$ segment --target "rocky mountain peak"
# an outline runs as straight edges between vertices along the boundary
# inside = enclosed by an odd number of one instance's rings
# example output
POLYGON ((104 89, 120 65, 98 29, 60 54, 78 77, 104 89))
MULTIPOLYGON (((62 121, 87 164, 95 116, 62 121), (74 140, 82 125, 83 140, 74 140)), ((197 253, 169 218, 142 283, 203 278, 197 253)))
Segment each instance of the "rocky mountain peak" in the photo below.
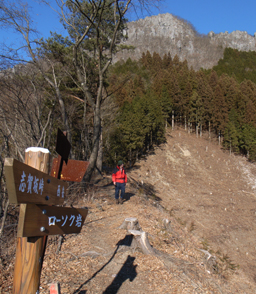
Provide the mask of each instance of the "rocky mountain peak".
POLYGON ((148 51, 151 53, 155 52, 162 56, 170 52, 173 58, 176 54, 181 61, 187 60, 189 66, 191 66, 196 70, 203 68, 210 68, 217 64, 219 59, 223 57, 224 48, 229 47, 243 51, 256 51, 256 32, 253 37, 244 31, 235 31, 231 33, 226 32, 217 34, 211 31, 208 35, 202 35, 197 32, 190 23, 169 13, 165 13, 128 23, 127 29, 125 33, 127 40, 123 42, 123 45, 131 46, 134 49, 126 49, 116 54, 114 61, 122 59, 125 60, 129 58, 137 60, 141 57, 142 53, 148 51))

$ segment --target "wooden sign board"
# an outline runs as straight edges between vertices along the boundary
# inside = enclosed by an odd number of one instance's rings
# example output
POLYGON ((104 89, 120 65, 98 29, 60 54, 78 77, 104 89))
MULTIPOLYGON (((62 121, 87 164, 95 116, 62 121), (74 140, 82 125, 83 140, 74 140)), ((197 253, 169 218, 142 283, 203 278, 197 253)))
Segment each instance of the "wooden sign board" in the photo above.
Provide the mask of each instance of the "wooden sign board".
POLYGON ((68 157, 71 149, 71 145, 64 133, 59 129, 58 130, 56 146, 56 151, 62 158, 67 164, 68 161, 68 157))
POLYGON ((9 200, 10 204, 30 203, 39 204, 55 205, 59 204, 63 204, 64 200, 66 196, 66 191, 68 184, 60 180, 50 176, 49 175, 31 167, 12 158, 6 158, 5 160, 4 169, 6 178, 6 182, 9 200))
MULTIPOLYGON (((89 162, 87 161, 71 160, 69 159, 67 164, 63 164, 61 173, 60 178, 61 180, 77 182, 81 182, 82 179, 89 165, 89 162)), ((53 159, 52 163, 51 176, 56 177, 56 173, 57 175, 58 173, 60 162, 60 157, 58 158, 53 159)))
POLYGON ((86 217, 88 213, 88 208, 80 208, 58 207, 43 205, 27 204, 23 204, 20 208, 20 214, 17 235, 19 237, 33 237, 51 235, 63 234, 80 233, 81 230, 86 217))

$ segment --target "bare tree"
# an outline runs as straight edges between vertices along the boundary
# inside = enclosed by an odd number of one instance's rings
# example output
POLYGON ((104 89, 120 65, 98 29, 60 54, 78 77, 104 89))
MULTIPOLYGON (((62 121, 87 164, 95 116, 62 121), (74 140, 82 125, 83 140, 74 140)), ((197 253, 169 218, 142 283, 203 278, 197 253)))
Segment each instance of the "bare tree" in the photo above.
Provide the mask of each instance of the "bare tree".
POLYGON ((93 126, 93 141, 91 155, 89 161, 89 166, 83 179, 83 183, 89 182, 93 171, 96 165, 99 152, 102 125, 101 120, 101 107, 105 97, 103 94, 106 73, 112 61, 113 55, 117 51, 117 46, 123 38, 122 33, 126 22, 125 15, 130 7, 137 8, 136 3, 141 7, 148 8, 153 1, 136 1, 128 0, 124 1, 116 0, 93 0, 89 1, 77 0, 71 0, 67 1, 61 0, 56 0, 61 12, 61 17, 68 30, 72 42, 73 54, 73 64, 75 68, 77 76, 77 85, 83 93, 85 104, 87 103, 91 106, 94 115, 93 126), (97 82, 91 83, 90 78, 90 74, 92 65, 97 72, 97 82))
MULTIPOLYGON (((56 0, 59 9, 55 11, 59 14, 64 26, 68 31, 70 38, 72 53, 72 62, 75 72, 75 76, 70 71, 70 67, 61 67, 62 63, 53 58, 51 54, 37 54, 42 52, 41 48, 37 50, 41 45, 36 38, 31 37, 35 32, 32 28, 27 6, 20 3, 18 4, 12 3, 7 6, 3 0, 0 0, 0 25, 11 27, 19 33, 23 37, 24 45, 31 59, 30 63, 33 64, 53 90, 60 106, 63 122, 66 128, 69 140, 71 139, 70 132, 70 127, 65 104, 60 89, 64 75, 70 76, 77 87, 83 93, 84 107, 84 113, 87 113, 87 104, 93 112, 93 129, 92 144, 89 161, 90 163, 82 183, 89 182, 93 171, 96 165, 99 151, 101 131, 102 127, 101 118, 101 107, 105 97, 104 92, 107 71, 120 42, 123 38, 122 33, 125 26, 126 20, 125 16, 129 9, 133 8, 135 12, 146 10, 148 11, 151 5, 159 2, 161 0, 127 0, 123 1, 119 0, 56 0)), ((17 49, 11 58, 17 58, 17 49)), ((41 0, 41 2, 47 3, 47 0, 41 0)))
POLYGON ((66 129, 69 140, 71 140, 71 133, 64 101, 61 94, 60 87, 62 81, 63 75, 60 76, 59 63, 56 63, 45 55, 43 61, 37 50, 40 45, 37 35, 38 32, 31 26, 32 22, 28 5, 18 1, 13 2, 0 0, 0 27, 13 30, 22 37, 23 43, 20 47, 5 47, 6 50, 0 56, 2 60, 7 59, 14 63, 26 63, 34 66, 37 71, 39 71, 45 80, 52 89, 61 109, 62 121, 66 129))
POLYGON ((37 146, 46 147, 46 138, 47 134, 46 130, 52 118, 52 110, 54 109, 54 105, 49 106, 45 102, 45 97, 44 99, 45 90, 41 88, 44 85, 38 85, 37 77, 32 75, 29 76, 24 73, 5 73, 5 75, 0 78, 0 86, 1 90, 0 101, 0 130, 4 137, 10 142, 12 147, 10 151, 12 157, 20 158, 23 161, 24 150, 29 146, 37 146))

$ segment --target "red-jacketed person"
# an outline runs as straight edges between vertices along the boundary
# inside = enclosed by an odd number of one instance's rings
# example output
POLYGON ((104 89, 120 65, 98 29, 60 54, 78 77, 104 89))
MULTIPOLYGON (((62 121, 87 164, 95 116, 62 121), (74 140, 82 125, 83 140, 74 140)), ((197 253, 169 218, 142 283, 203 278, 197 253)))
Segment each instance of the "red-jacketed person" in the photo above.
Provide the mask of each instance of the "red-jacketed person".
POLYGON ((113 183, 115 186, 115 194, 116 204, 121 203, 119 204, 123 204, 123 201, 125 193, 125 186, 127 182, 127 176, 124 168, 124 164, 122 160, 119 160, 117 166, 114 170, 112 175, 112 179, 113 183), (120 201, 119 198, 119 191, 121 190, 120 201))

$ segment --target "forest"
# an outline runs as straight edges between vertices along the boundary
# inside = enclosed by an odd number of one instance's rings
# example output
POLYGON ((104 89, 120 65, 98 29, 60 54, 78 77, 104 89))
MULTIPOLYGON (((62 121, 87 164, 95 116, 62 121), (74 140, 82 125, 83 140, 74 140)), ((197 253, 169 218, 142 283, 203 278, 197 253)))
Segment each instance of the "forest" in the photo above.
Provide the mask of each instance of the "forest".
POLYGON ((254 67, 256 56, 256 52, 239 52, 234 49, 226 48, 223 59, 219 61, 218 65, 211 70, 200 70, 195 72, 193 68, 189 69, 186 61, 180 62, 177 56, 166 55, 161 58, 158 54, 146 52, 138 62, 129 60, 116 64, 111 68, 109 76, 109 91, 113 92, 113 98, 118 107, 117 115, 111 130, 105 138, 105 145, 106 159, 111 163, 116 154, 120 154, 128 161, 133 161, 155 144, 159 144, 165 140, 165 128, 171 125, 174 116, 174 121, 190 131, 202 135, 202 132, 208 132, 210 136, 218 137, 223 147, 233 153, 245 155, 250 161, 255 161, 256 157, 255 139, 256 131, 256 118, 255 114, 256 92, 255 84, 252 80, 255 74, 254 67), (235 63, 241 64, 238 68, 235 63), (250 76, 247 75, 250 70, 250 76))

